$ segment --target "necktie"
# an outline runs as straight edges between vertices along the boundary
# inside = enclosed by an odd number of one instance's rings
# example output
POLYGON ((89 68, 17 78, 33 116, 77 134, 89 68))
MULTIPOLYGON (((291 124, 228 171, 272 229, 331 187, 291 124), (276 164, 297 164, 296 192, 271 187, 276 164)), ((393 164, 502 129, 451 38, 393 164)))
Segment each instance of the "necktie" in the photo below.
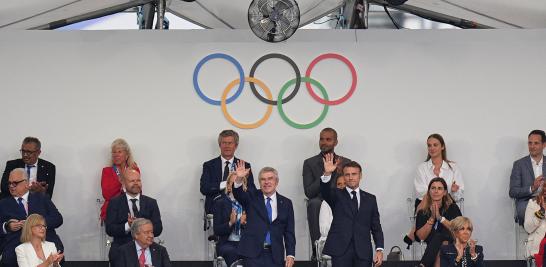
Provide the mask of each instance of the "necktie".
POLYGON ((141 251, 139 258, 139 264, 140 266, 138 267, 144 267, 146 262, 145 249, 146 248, 142 248, 141 251))
POLYGON ((27 215, 27 213, 23 202, 23 198, 21 197, 19 197, 18 200, 18 204, 20 208, 23 213, 23 214, 27 215))
POLYGON ((356 193, 357 193, 356 191, 352 191, 351 193, 352 195, 352 199, 353 207, 356 212, 358 211, 358 201, 356 193))
POLYGON ((230 166, 230 162, 228 161, 226 161, 225 164, 222 180, 222 181, 226 181, 230 171, 229 164, 230 166))
POLYGON ((130 200, 132 203, 132 207, 133 215, 135 218, 139 218, 140 216, 139 211, 137 207, 136 202, 139 199, 130 199, 130 200))
MULTIPOLYGON (((272 213, 271 198, 269 197, 267 197, 266 207, 269 221, 270 224, 272 221, 272 213)), ((268 231, 266 235, 265 243, 267 244, 271 244, 270 232, 268 231)))
POLYGON ((27 165, 27 175, 30 182, 30 176, 31 168, 36 167, 33 165, 27 165))

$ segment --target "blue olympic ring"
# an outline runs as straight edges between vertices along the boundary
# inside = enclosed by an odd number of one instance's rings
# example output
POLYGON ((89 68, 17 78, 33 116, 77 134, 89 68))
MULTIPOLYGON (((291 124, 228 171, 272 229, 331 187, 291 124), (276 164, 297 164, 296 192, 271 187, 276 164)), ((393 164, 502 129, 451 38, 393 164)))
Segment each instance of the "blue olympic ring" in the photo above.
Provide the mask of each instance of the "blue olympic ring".
POLYGON ((234 95, 226 100, 227 105, 233 101, 241 94, 244 87, 244 82, 240 82, 245 80, 244 76, 244 72, 242 67, 240 63, 233 57, 223 53, 215 53, 207 56, 200 61, 195 68, 193 75, 193 82, 194 88, 197 93, 201 99, 210 104, 220 106, 222 101, 212 99, 208 97, 204 94, 199 86, 198 81, 198 75, 201 68, 205 63, 212 59, 218 58, 226 60, 230 62, 236 67, 239 74, 239 86, 237 90, 234 95))

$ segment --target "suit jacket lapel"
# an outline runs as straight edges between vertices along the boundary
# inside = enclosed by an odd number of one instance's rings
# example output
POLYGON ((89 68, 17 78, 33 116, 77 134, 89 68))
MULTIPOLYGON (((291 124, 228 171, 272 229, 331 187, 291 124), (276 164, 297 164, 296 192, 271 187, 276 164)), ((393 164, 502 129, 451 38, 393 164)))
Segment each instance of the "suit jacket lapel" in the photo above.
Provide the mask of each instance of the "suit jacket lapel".
POLYGON ((123 208, 123 212, 120 214, 125 214, 125 218, 129 211, 129 206, 127 197, 126 193, 122 191, 121 194, 121 198, 123 202, 122 207, 123 208))
POLYGON ((529 156, 528 160, 525 161, 527 168, 528 169, 530 173, 534 180, 536 177, 534 175, 534 171, 533 169, 531 156, 529 156))
POLYGON ((140 203, 139 203, 140 205, 139 212, 142 218, 143 213, 146 209, 147 204, 148 204, 146 200, 147 199, 143 197, 142 192, 140 195, 140 200, 139 198, 140 203))
POLYGON ((285 203, 282 196, 281 197, 277 191, 276 195, 277 193, 277 216, 273 222, 272 223, 276 221, 283 216, 286 209, 285 208, 285 203))
POLYGON ((214 174, 216 178, 218 183, 220 183, 222 178, 222 173, 223 169, 221 157, 220 155, 214 162, 214 169, 215 173, 214 174))
POLYGON ((150 246, 150 250, 152 259, 152 265, 155 266, 162 266, 161 262, 161 258, 159 254, 159 250, 155 245, 155 243, 154 243, 150 246))
POLYGON ((355 213, 353 209, 352 198, 348 191, 345 189, 339 189, 342 190, 342 194, 345 199, 347 200, 344 202, 348 204, 345 205, 345 209, 347 213, 351 217, 352 217, 356 214, 355 213))
POLYGON ((267 213, 267 209, 266 208, 263 194, 261 190, 256 190, 256 202, 255 200, 253 204, 256 205, 258 212, 259 215, 263 217, 263 219, 267 222, 269 222, 269 218, 267 213))
MULTIPOLYGON (((138 257, 140 256, 137 254, 135 242, 133 239, 131 242, 129 254, 127 258, 128 267, 129 266, 139 266, 138 257)), ((122 266, 125 267, 127 266, 122 266)))

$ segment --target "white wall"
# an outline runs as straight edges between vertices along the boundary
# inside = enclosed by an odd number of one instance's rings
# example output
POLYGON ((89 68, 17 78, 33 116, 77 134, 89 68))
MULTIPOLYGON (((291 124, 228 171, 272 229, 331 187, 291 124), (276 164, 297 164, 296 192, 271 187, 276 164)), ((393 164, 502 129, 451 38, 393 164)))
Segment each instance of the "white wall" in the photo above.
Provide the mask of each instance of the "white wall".
MULTIPOLYGON (((340 134, 337 152, 360 162, 364 168, 362 188, 377 195, 387 247, 401 244, 401 237, 409 228, 405 199, 413 193, 412 183, 416 167, 426 156, 425 140, 429 133, 440 132, 446 139, 450 158, 458 163, 463 171, 466 189, 465 213, 475 221, 475 237, 485 246, 486 259, 510 259, 515 257, 512 205, 508 195, 509 174, 514 160, 527 154, 526 137, 530 129, 545 128, 542 112, 546 98, 546 30, 414 31, 299 31, 288 43, 269 44, 257 39, 248 31, 208 31, 140 31, 60 32, 46 31, 0 32, 0 112, 3 126, 0 132, 0 169, 7 159, 17 158, 21 140, 28 135, 39 137, 43 141, 42 157, 57 164, 57 181, 53 199, 66 221, 59 230, 69 260, 100 260, 96 199, 100 197, 100 172, 109 160, 109 145, 114 138, 123 137, 130 143, 142 171, 145 194, 157 198, 163 217, 164 229, 163 236, 173 260, 200 260, 205 258, 198 188, 202 162, 218 155, 216 136, 220 130, 233 127, 224 118, 219 107, 208 105, 198 97, 192 86, 193 68, 201 58, 213 52, 229 53, 240 61, 247 75, 256 59, 269 52, 283 53, 293 58, 303 74, 312 59, 324 52, 341 53, 352 61, 358 72, 358 87, 353 97, 343 104, 331 107, 325 121, 313 129, 298 130, 285 125, 275 108, 270 119, 261 128, 240 131, 241 143, 237 154, 253 164, 255 173, 266 164, 278 168, 281 178, 279 191, 293 200, 296 214, 297 259, 306 259, 308 245, 301 173, 303 160, 318 153, 318 134, 321 128, 329 126, 336 128, 340 134)), ((318 64, 311 75, 324 84, 331 98, 338 98, 346 92, 350 77, 344 66, 334 60, 318 64)), ((202 68, 200 82, 209 96, 218 98, 226 84, 238 76, 228 63, 216 60, 202 68)), ((249 122, 260 118, 266 107, 252 95, 247 84, 241 97, 229 106, 230 113, 238 119, 249 122)), ((284 82, 293 78, 292 70, 281 62, 272 60, 261 65, 256 75, 268 85, 275 96, 284 82)), ((320 113, 321 106, 312 100, 303 85, 297 97, 284 107, 290 117, 303 122, 312 120, 320 113)))

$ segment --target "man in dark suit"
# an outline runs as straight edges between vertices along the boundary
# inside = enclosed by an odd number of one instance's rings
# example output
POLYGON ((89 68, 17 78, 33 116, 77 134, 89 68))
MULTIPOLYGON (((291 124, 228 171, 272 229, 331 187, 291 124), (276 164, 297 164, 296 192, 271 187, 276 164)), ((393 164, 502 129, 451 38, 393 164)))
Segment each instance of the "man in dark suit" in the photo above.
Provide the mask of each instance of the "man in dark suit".
POLYGON ((41 193, 34 193, 29 191, 29 184, 27 175, 25 169, 21 168, 16 168, 10 172, 8 179, 9 192, 12 196, 0 200, 0 221, 2 228, 0 231, 0 237, 6 237, 0 245, 2 254, 2 258, 0 266, 7 267, 17 267, 17 261, 15 253, 15 248, 20 244, 20 240, 23 224, 29 214, 39 214, 43 216, 47 225, 46 240, 55 243, 58 250, 64 250, 63 245, 60 239, 56 234, 55 229, 61 226, 63 222, 62 216, 49 198, 45 195, 41 193))
POLYGON ((171 263, 166 248, 154 242, 154 228, 153 224, 150 220, 142 218, 136 218, 131 225, 131 234, 135 242, 128 242, 127 244, 123 245, 118 248, 118 256, 112 267, 142 267, 146 266, 163 267, 171 267, 171 263))
MULTIPOLYGON (((332 153, 334 154, 334 161, 340 162, 338 170, 332 173, 332 180, 337 181, 338 174, 341 174, 341 166, 351 160, 335 154, 334 150, 337 144, 338 144, 337 133, 333 128, 324 128, 320 133, 319 143, 320 153, 317 155, 305 160, 303 166, 303 185, 305 194, 308 199, 307 210, 307 216, 311 240, 313 245, 320 237, 319 218, 320 209, 323 199, 320 193, 320 178, 324 173, 324 168, 323 159, 325 154, 332 153)), ((335 185, 335 182, 331 184, 335 185)))
POLYGON ((162 224, 160 212, 156 200, 147 196, 141 194, 142 188, 140 173, 133 169, 128 169, 122 175, 122 183, 126 191, 120 195, 112 199, 107 209, 106 226, 106 233, 114 238, 110 249, 109 256, 110 262, 114 261, 117 255, 117 248, 129 242, 133 240, 130 233, 130 228, 135 219, 140 218, 145 218, 150 220, 153 224, 153 232, 156 237, 160 235, 162 231, 162 224))
POLYGON ((321 178, 322 182, 320 186, 322 195, 332 209, 333 219, 331 226, 323 251, 323 253, 332 257, 332 267, 371 267, 373 254, 370 233, 373 237, 376 247, 376 253, 373 259, 375 266, 380 266, 383 258, 384 239, 379 216, 378 208, 375 196, 360 189, 359 186, 362 175, 362 171, 361 167, 358 163, 353 161, 348 163, 343 166, 343 174, 345 178, 346 188, 342 189, 332 189, 330 184, 332 180, 331 176, 337 167, 337 163, 334 163, 334 158, 333 154, 327 154, 324 160, 324 165, 325 173, 321 178))
POLYGON ((30 190, 33 192, 45 192, 51 199, 55 183, 55 174, 56 172, 55 165, 38 157, 41 153, 41 142, 36 137, 26 137, 23 141, 20 152, 23 158, 7 161, 5 169, 2 178, 0 188, 1 190, 0 199, 10 197, 8 182, 8 177, 11 171, 16 168, 24 168, 26 171, 29 178, 30 186, 30 190))
POLYGON ((293 206, 291 200, 279 194, 276 190, 279 181, 278 172, 273 168, 269 167, 265 167, 260 171, 259 176, 260 190, 249 188, 247 191, 243 190, 243 179, 248 176, 250 170, 245 168, 244 162, 237 163, 237 177, 233 187, 233 193, 238 202, 241 203, 246 211, 247 217, 246 227, 243 230, 238 249, 245 262, 245 267, 292 267, 295 259, 295 248, 296 244, 295 235, 293 206))
POLYGON ((515 200, 516 204, 516 221, 521 225, 523 225, 525 216, 525 212, 527 205, 529 199, 540 193, 544 179, 544 175, 546 172, 546 166, 544 163, 544 158, 543 151, 546 146, 546 135, 544 131, 540 130, 532 130, 528 136, 528 145, 529 155, 522 158, 514 162, 510 178, 510 183, 509 196, 515 200))
MULTIPOLYGON (((235 166, 240 159, 233 157, 239 143, 239 137, 238 133, 232 130, 223 130, 219 135, 218 139, 221 155, 204 163, 203 164, 203 169, 200 181, 200 190, 202 194, 206 196, 205 203, 205 214, 213 214, 213 202, 215 198, 219 196, 226 186, 229 172, 235 170, 235 166)), ((255 189, 252 172, 250 172, 248 179, 248 186, 255 189)), ((250 163, 246 163, 245 167, 249 169, 251 168, 250 163)))

